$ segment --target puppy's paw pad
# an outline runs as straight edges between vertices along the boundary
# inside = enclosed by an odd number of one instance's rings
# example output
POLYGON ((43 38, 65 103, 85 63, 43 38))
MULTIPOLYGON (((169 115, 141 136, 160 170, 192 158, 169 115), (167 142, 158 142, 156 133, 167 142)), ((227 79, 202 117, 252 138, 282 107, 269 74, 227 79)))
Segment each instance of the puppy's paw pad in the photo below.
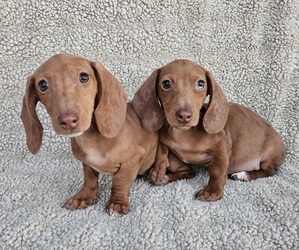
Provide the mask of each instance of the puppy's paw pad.
POLYGON ((212 191, 210 187, 208 186, 198 192, 195 196, 196 199, 203 201, 209 201, 207 202, 215 201, 221 199, 223 195, 223 191, 221 190, 216 191, 212 191))
POLYGON ((242 172, 238 172, 231 175, 231 178, 234 180, 245 181, 249 181, 249 176, 247 172, 243 171, 242 172))
POLYGON ((149 179, 150 183, 154 185, 159 185, 157 186, 165 185, 169 182, 169 178, 166 174, 164 177, 161 177, 157 179, 149 179))
POLYGON ((128 213, 129 211, 129 205, 127 204, 122 204, 110 201, 109 200, 106 206, 106 209, 109 215, 111 216, 115 215, 115 216, 119 217, 128 213))
POLYGON ((63 207, 70 210, 83 209, 95 204, 96 203, 96 199, 88 198, 82 199, 84 198, 71 197, 71 198, 67 200, 63 207))
POLYGON ((149 174, 148 179, 151 184, 156 185, 160 185, 158 186, 165 185, 169 182, 169 177, 165 174, 166 173, 162 171, 160 172, 155 169, 152 169, 149 174))
POLYGON ((196 176, 196 172, 194 171, 190 171, 185 174, 181 176, 183 177, 180 179, 191 179, 195 177, 196 176))

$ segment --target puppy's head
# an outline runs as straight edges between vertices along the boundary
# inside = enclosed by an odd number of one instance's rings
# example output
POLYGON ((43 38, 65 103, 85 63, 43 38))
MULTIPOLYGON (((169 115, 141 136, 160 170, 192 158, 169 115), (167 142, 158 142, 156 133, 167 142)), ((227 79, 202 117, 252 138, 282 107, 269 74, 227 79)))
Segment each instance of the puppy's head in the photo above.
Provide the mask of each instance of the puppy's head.
POLYGON ((88 60, 74 55, 66 54, 59 54, 52 57, 42 64, 27 81, 26 92, 23 101, 21 116, 25 128, 28 148, 32 153, 36 153, 41 146, 42 136, 42 127, 35 110, 37 102, 40 101, 45 107, 51 118, 53 128, 56 133, 70 137, 75 137, 80 135, 90 128, 92 120, 94 114, 99 131, 106 137, 113 137, 118 134, 125 120, 127 96, 119 82, 100 63, 92 62, 88 60))
POLYGON ((143 126, 150 130, 156 130, 160 128, 166 119, 170 126, 185 130, 195 126, 198 124, 203 103, 207 95, 211 95, 208 107, 203 118, 203 126, 208 133, 216 133, 222 130, 225 125, 228 113, 228 103, 220 87, 216 82, 211 74, 203 68, 197 64, 188 60, 176 60, 159 69, 155 70, 139 89, 136 93, 132 101, 135 110, 141 119, 143 126))

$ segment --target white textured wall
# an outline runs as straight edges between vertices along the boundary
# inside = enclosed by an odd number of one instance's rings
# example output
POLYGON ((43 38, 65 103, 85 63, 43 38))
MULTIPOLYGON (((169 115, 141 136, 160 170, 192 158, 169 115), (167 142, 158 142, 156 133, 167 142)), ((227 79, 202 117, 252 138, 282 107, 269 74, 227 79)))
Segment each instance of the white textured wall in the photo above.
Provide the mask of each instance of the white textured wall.
MULTIPOLYGON (((298 121, 299 117, 298 105, 299 29, 298 19, 299 7, 297 0, 285 1, 222 1, 218 0, 194 1, 190 0, 174 1, 170 0, 132 1, 89 1, 85 0, 63 1, 8 1, 0 0, 0 73, 1 77, 0 92, 1 117, 0 124, 0 152, 12 152, 18 154, 28 154, 25 144, 25 136, 19 116, 21 108, 21 99, 24 93, 26 78, 47 58, 59 52, 69 52, 100 61, 124 84, 130 97, 152 70, 176 58, 186 58, 197 61, 212 72, 230 100, 247 105, 268 119, 282 135, 288 147, 289 159, 298 159, 299 151, 298 121)), ((67 140, 55 135, 45 112, 41 109, 40 116, 45 128, 45 133, 42 151, 46 153, 69 151, 67 140)))

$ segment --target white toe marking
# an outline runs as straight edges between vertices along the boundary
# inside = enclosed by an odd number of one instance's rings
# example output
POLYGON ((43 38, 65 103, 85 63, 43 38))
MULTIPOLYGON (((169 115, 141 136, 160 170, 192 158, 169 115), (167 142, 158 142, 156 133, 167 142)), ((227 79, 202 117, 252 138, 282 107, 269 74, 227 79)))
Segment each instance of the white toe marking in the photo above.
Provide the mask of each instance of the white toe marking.
POLYGON ((249 181, 249 177, 247 173, 248 172, 243 171, 242 172, 238 172, 231 175, 234 180, 247 181, 249 181))

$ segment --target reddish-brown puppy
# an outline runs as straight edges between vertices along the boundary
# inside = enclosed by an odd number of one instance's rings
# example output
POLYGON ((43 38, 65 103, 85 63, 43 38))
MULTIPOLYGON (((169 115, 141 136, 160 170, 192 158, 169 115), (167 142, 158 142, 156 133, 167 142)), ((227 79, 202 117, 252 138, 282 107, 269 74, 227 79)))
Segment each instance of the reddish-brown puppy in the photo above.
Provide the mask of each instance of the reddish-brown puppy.
POLYGON ((72 138, 71 142, 73 154, 83 163, 84 173, 84 182, 82 190, 65 202, 65 207, 71 209, 85 208, 90 205, 94 204, 97 198, 98 182, 98 172, 112 174, 112 184, 111 195, 106 205, 107 211, 111 214, 121 215, 129 212, 129 192, 130 186, 138 174, 145 174, 154 162, 158 143, 158 133, 143 129, 139 119, 132 107, 131 103, 127 103, 127 96, 119 81, 100 64, 74 55, 66 54, 60 54, 52 57, 41 65, 27 81, 26 93, 23 100, 23 106, 21 116, 26 132, 28 149, 35 155, 41 146, 43 129, 35 110, 38 100, 44 105, 51 118, 53 127, 56 133, 72 138))
POLYGON ((155 164, 150 177, 151 181, 156 184, 164 184, 173 179, 165 170, 170 170, 170 174, 176 172, 178 164, 174 168, 168 159, 169 152, 173 153, 182 161, 181 166, 186 163, 207 166, 210 177, 208 184, 196 194, 196 199, 214 201, 223 197, 223 188, 226 182, 227 174, 231 174, 234 179, 247 181, 262 177, 272 176, 285 159, 285 147, 281 138, 271 125, 257 114, 245 107, 234 103, 229 103, 211 74, 197 64, 188 60, 176 60, 159 69, 155 70, 136 93, 133 99, 133 106, 146 129, 154 131, 160 129, 159 136, 159 147, 155 164), (203 104, 208 94, 209 96, 209 104, 203 104))

